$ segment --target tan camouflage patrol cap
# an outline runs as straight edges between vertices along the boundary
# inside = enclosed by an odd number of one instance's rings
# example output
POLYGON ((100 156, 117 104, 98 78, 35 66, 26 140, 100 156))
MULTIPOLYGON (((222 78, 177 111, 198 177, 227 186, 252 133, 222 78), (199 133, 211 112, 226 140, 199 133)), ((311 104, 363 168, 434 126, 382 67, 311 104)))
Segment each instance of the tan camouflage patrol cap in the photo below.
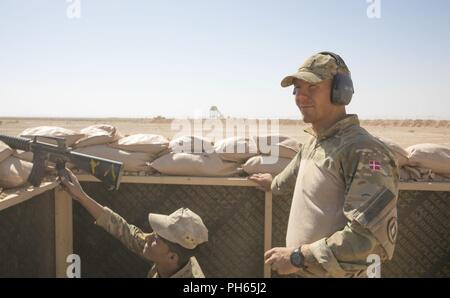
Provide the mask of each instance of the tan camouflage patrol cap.
POLYGON ((305 61, 300 67, 297 72, 284 78, 281 82, 281 87, 287 87, 293 84, 295 79, 300 79, 306 81, 310 83, 319 83, 324 80, 328 79, 332 79, 338 72, 345 73, 349 73, 348 67, 343 66, 339 66, 336 60, 332 56, 325 54, 318 53, 312 56, 305 61))
POLYGON ((171 242, 176 243, 188 249, 193 249, 200 244, 208 241, 208 231, 202 220, 198 215, 187 208, 181 208, 169 215, 166 215, 150 213, 148 216, 149 221, 153 231, 165 239, 171 242))

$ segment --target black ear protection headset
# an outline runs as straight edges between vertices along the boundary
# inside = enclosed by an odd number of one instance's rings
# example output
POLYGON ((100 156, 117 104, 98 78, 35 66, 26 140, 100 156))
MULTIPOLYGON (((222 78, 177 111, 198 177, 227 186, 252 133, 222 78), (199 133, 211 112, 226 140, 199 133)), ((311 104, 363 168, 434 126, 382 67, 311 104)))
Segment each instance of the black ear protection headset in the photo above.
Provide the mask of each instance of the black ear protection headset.
MULTIPOLYGON (((353 83, 350 74, 338 72, 333 78, 331 94, 331 103, 338 105, 347 105, 350 103, 352 96, 354 92, 353 83)), ((325 51, 318 54, 328 55, 332 57, 336 60, 338 67, 348 68, 345 63, 343 59, 338 55, 334 53, 325 51)), ((295 88, 294 93, 295 95, 295 88)))

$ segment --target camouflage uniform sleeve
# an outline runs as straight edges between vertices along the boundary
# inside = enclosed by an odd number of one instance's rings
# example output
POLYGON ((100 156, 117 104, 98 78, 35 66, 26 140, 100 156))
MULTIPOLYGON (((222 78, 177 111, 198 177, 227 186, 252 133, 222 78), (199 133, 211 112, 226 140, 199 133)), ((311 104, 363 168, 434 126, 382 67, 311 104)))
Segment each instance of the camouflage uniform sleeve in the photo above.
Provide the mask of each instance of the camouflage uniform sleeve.
POLYGON ((115 213, 110 209, 105 206, 103 212, 96 220, 95 224, 101 227, 117 239, 131 251, 138 255, 143 256, 142 253, 146 242, 145 239, 146 234, 142 230, 135 226, 127 223, 126 220, 119 215, 115 213))
POLYGON ((389 149, 378 143, 370 142, 362 142, 344 154, 340 164, 346 187, 344 207, 344 213, 349 221, 343 230, 338 231, 329 237, 316 241, 310 245, 310 249, 315 258, 327 272, 331 276, 341 277, 354 276, 366 271, 369 264, 366 258, 371 254, 378 254, 381 260, 392 258, 397 232, 397 212, 396 205, 398 193, 398 171, 395 159, 389 149))
POLYGON ((272 193, 276 195, 280 195, 293 194, 299 169, 300 165, 301 157, 301 150, 291 161, 282 172, 275 176, 272 182, 271 187, 272 193))

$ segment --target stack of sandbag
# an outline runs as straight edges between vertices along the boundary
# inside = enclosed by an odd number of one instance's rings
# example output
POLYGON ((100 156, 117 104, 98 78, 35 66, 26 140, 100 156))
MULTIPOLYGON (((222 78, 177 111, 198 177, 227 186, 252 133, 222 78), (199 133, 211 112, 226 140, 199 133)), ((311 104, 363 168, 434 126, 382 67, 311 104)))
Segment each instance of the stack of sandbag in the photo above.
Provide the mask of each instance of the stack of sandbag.
POLYGON ((25 184, 31 171, 33 165, 29 162, 21 160, 18 158, 12 155, 13 151, 9 146, 0 141, 0 187, 5 189, 9 188, 13 188, 21 186, 25 184))
POLYGON ((172 139, 170 142, 169 145, 170 152, 177 153, 212 153, 214 150, 214 143, 207 138, 196 136, 183 136, 172 139))
POLYGON ((1 162, 7 158, 12 155, 13 151, 8 145, 1 141, 0 142, 0 162, 1 162))
POLYGON ((232 137, 217 141, 214 147, 214 151, 225 161, 229 161, 233 162, 242 163, 249 159, 251 157, 259 154, 257 143, 256 143, 255 138, 232 137))
MULTIPOLYGON (((96 156, 105 158, 112 157, 116 157, 120 155, 115 153, 97 148, 91 149, 91 146, 105 144, 115 141, 122 136, 115 127, 105 124, 100 124, 98 125, 93 125, 83 129, 79 132, 74 131, 59 127, 49 126, 44 126, 29 128, 24 131, 20 134, 21 137, 32 138, 35 136, 56 137, 65 139, 65 143, 68 147, 79 148, 80 151, 87 151, 81 153, 90 154, 89 152, 96 153, 104 151, 101 155, 96 156)), ((16 150, 13 155, 18 158, 29 162, 33 162, 33 153, 16 150)), ((45 143, 48 143, 56 145, 56 141, 50 139, 38 137, 38 141, 45 143)), ((55 168, 53 163, 47 162, 49 169, 55 168)), ((75 166, 69 162, 65 164, 68 168, 72 168, 75 166)))
POLYGON ((223 161, 217 153, 177 153, 171 152, 160 157, 151 163, 152 168, 161 173, 167 175, 190 176, 233 176, 238 174, 238 163, 223 161))
POLYGON ((184 136, 170 140, 169 147, 170 152, 159 157, 150 164, 152 168, 162 174, 167 175, 190 176, 233 176, 237 174, 239 165, 234 162, 225 161, 220 158, 220 155, 214 152, 214 145, 212 141, 206 138, 195 136, 184 136))
POLYGON ((155 157, 168 148, 169 141, 162 136, 150 134, 137 134, 124 137, 113 127, 109 125, 98 125, 86 128, 82 131, 91 137, 80 140, 76 145, 77 149, 75 151, 81 153, 118 161, 123 163, 123 170, 126 172, 152 172, 152 168, 150 167, 150 163, 155 157))
POLYGON ((430 169, 423 168, 419 167, 415 167, 405 166, 400 169, 400 180, 403 181, 413 181, 424 182, 428 181, 441 182, 446 182, 450 181, 450 174, 437 174, 435 173, 430 169))
POLYGON ((128 172, 135 172, 139 170, 133 170, 135 162, 133 160, 137 161, 140 159, 145 159, 145 168, 144 170, 141 165, 136 168, 141 168, 140 173, 145 172, 147 174, 153 173, 154 169, 150 167, 150 162, 156 158, 168 152, 169 140, 161 135, 151 134, 134 134, 122 138, 113 143, 109 144, 112 148, 116 148, 130 153, 131 160, 127 161, 128 158, 120 160, 124 163, 124 166, 128 172))
POLYGON ((291 138, 283 136, 259 136, 254 138, 260 155, 251 157, 243 164, 242 168, 246 173, 250 175, 258 173, 269 173, 273 176, 278 174, 286 167, 299 151, 301 147, 301 144, 295 140, 291 138))
POLYGON ((300 143, 294 139, 284 136, 279 136, 276 135, 272 136, 260 136, 254 137, 257 145, 258 151, 260 154, 278 156, 282 158, 286 158, 290 159, 294 158, 296 154, 300 151, 301 147, 300 143))
POLYGON ((111 147, 133 152, 137 152, 148 153, 155 156, 166 150, 169 146, 169 140, 162 136, 153 134, 134 134, 122 138, 111 144, 111 147))
POLYGON ((404 168, 408 166, 404 166, 399 169, 399 180, 402 181, 408 181, 412 179, 409 169, 404 168))
POLYGON ((53 137, 64 138, 66 146, 71 147, 76 142, 85 136, 85 134, 76 132, 72 130, 54 126, 40 126, 38 127, 29 128, 20 133, 20 137, 28 138, 32 138, 36 136, 42 136, 45 138, 37 138, 37 140, 43 142, 56 145, 58 143, 53 140, 44 137, 53 137))
MULTIPOLYGON (((38 141, 41 142, 55 145, 58 143, 54 140, 45 137, 54 137, 63 138, 67 147, 70 147, 74 145, 76 141, 77 141, 85 136, 83 133, 79 133, 72 130, 66 129, 61 127, 51 126, 39 126, 25 129, 24 131, 19 134, 20 137, 32 139, 36 136, 38 141)), ((32 162, 33 160, 33 154, 34 153, 20 150, 14 150, 13 155, 18 158, 25 161, 32 162)))
POLYGON ((393 141, 387 138, 380 137, 376 137, 376 138, 387 146, 393 152, 397 162, 399 168, 404 166, 408 164, 408 152, 400 146, 393 141))
POLYGON ((13 152, 13 156, 14 156, 22 160, 29 162, 33 162, 33 153, 29 151, 15 150, 13 152))
MULTIPOLYGON (((25 184, 32 169, 33 153, 19 150, 11 150, 12 155, 5 160, 2 161, 0 165, 0 185, 4 188, 12 188, 21 186, 25 184)), ((40 126, 26 129, 19 134, 20 137, 32 139, 36 137, 39 142, 56 145, 57 141, 48 138, 56 137, 64 139, 66 146, 71 147, 78 140, 84 136, 84 134, 60 127, 52 126, 40 126)), ((55 166, 49 162, 45 163, 50 167, 55 166)), ((46 170, 50 170, 50 168, 46 168, 46 170)))
POLYGON ((120 133, 114 126, 106 124, 98 124, 94 125, 85 128, 80 131, 84 136, 75 142, 74 147, 78 148, 97 145, 101 145, 115 142, 123 136, 120 133))
POLYGON ((409 163, 410 166, 418 166, 424 168, 430 169, 434 172, 438 174, 450 174, 450 148, 442 145, 432 144, 417 144, 407 148, 409 163))
POLYGON ((408 153, 408 165, 403 168, 408 173, 404 173, 404 178, 408 178, 409 180, 420 181, 427 181, 431 180, 436 181, 444 181, 450 179, 450 148, 442 145, 432 144, 427 143, 425 144, 419 144, 411 146, 406 149, 408 153))
MULTIPOLYGON (((77 152, 123 162, 125 174, 140 173, 150 174, 155 171, 167 175, 198 176, 217 176, 221 177, 238 175, 241 170, 250 175, 257 173, 269 173, 275 176, 283 170, 301 149, 301 145, 294 139, 284 136, 233 137, 220 140, 215 144, 209 139, 196 136, 183 136, 170 141, 163 136, 151 134, 138 134, 123 136, 115 127, 107 124, 100 124, 87 127, 78 132, 54 126, 44 126, 29 128, 20 133, 21 137, 30 138, 37 136, 55 137, 64 138, 67 146, 73 148, 77 152)), ((393 151, 398 162, 401 181, 450 181, 450 148, 441 145, 431 144, 418 144, 404 149, 388 138, 376 137, 393 151)), ((0 188, 18 187, 25 183, 30 173, 32 167, 33 153, 10 149, 6 144, 0 142, 0 188)), ((39 141, 52 144, 57 144, 54 140, 38 137, 39 141)), ((66 166, 71 167, 70 163, 66 166)))
POLYGON ((153 158, 152 154, 141 152, 132 152, 111 147, 107 145, 94 145, 75 149, 74 151, 76 152, 116 161, 123 162, 123 171, 136 172, 144 172, 152 170, 149 166, 150 162, 153 158))
POLYGON ((242 166, 243 171, 250 175, 260 173, 268 173, 274 176, 278 175, 291 161, 291 159, 274 156, 267 156, 260 155, 249 158, 242 166))

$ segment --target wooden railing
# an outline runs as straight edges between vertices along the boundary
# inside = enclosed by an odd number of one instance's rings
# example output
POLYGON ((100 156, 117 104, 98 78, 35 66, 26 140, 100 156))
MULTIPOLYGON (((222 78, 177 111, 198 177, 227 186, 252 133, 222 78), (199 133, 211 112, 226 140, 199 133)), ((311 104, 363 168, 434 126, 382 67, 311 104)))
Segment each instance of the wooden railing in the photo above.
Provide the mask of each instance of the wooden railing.
MULTIPOLYGON (((0 211, 23 202, 47 191, 54 189, 55 195, 55 239, 56 277, 66 277, 66 271, 67 265, 66 260, 67 256, 73 253, 73 237, 72 200, 69 195, 58 187, 58 182, 54 181, 42 183, 40 187, 30 187, 13 190, 6 190, 2 195, 0 202, 0 211)), ((122 176, 122 183, 155 184, 196 185, 256 187, 255 183, 245 178, 227 177, 192 177, 170 176, 122 176)), ((264 238, 264 252, 272 247, 272 192, 265 192, 264 238)), ((434 191, 450 191, 450 183, 436 182, 400 182, 399 187, 400 190, 434 191)), ((92 175, 76 175, 81 182, 98 182, 99 180, 92 175)), ((264 266, 264 277, 271 277, 270 267, 264 266)))

